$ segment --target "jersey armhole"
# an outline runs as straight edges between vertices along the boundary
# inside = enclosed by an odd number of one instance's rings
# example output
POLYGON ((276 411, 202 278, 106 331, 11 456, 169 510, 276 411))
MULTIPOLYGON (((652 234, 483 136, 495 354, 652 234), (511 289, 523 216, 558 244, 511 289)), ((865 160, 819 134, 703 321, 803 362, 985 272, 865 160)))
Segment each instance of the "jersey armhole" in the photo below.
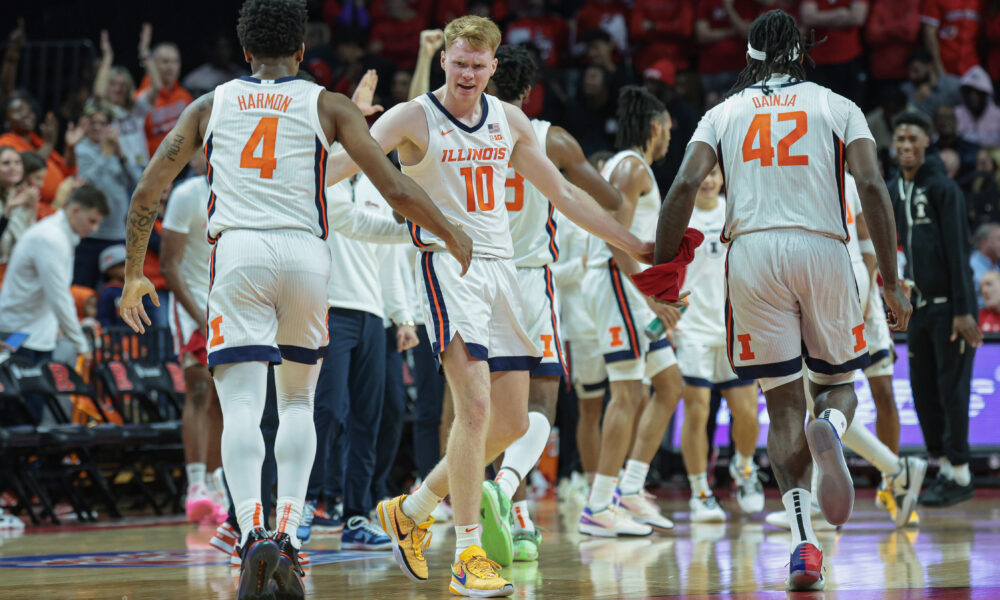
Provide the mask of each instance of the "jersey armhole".
POLYGON ((315 96, 312 102, 313 110, 309 111, 309 120, 310 124, 318 138, 321 142, 325 150, 330 151, 332 144, 327 138, 326 134, 323 129, 319 115, 319 104, 324 88, 313 83, 313 89, 309 92, 315 96))
POLYGON ((430 125, 434 112, 433 108, 426 99, 426 95, 422 95, 412 100, 422 109, 424 116, 424 125, 427 131, 427 147, 425 148, 423 157, 417 162, 411 165, 404 164, 400 156, 400 166, 404 171, 417 172, 425 168, 431 159, 433 140, 431 136, 431 129, 430 125))
POLYGON ((213 98, 211 111, 209 119, 203 138, 203 143, 208 140, 211 136, 218 118, 219 112, 215 109, 224 102, 225 92, 229 84, 222 84, 224 85, 217 86, 213 94, 213 98))
POLYGON ((821 88, 823 91, 820 104, 824 116, 828 121, 834 134, 846 145, 847 144, 845 127, 844 129, 841 123, 835 118, 831 104, 831 95, 833 92, 827 88, 821 88))

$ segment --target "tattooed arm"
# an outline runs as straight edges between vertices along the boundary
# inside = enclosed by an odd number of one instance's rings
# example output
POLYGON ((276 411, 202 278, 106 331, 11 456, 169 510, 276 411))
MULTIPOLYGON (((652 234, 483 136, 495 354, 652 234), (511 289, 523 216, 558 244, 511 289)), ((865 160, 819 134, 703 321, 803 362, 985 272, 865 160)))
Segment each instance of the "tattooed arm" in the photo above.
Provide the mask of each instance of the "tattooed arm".
POLYGON ((121 318, 138 333, 144 333, 146 325, 152 324, 142 305, 142 298, 146 295, 150 296, 155 305, 159 306, 155 287, 143 274, 143 266, 151 232, 156 219, 161 195, 163 191, 176 177, 196 152, 202 147, 204 135, 211 112, 214 91, 201 97, 185 109, 175 126, 162 142, 144 171, 133 195, 126 220, 126 249, 125 280, 120 305, 121 318))

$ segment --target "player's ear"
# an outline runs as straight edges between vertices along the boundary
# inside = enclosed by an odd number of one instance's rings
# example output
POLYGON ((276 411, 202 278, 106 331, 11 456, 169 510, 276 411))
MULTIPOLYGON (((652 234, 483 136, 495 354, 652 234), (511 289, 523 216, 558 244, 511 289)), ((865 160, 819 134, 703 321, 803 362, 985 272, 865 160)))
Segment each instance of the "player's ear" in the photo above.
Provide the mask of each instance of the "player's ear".
POLYGON ((300 44, 300 48, 296 51, 295 55, 295 59, 297 63, 301 63, 304 59, 305 45, 304 43, 300 44))
POLYGON ((494 57, 491 62, 491 74, 490 72, 491 78, 495 72, 497 68, 498 64, 498 59, 494 57))
POLYGON ((245 61, 249 64, 252 63, 253 58, 250 52, 245 48, 243 48, 243 52, 245 61))

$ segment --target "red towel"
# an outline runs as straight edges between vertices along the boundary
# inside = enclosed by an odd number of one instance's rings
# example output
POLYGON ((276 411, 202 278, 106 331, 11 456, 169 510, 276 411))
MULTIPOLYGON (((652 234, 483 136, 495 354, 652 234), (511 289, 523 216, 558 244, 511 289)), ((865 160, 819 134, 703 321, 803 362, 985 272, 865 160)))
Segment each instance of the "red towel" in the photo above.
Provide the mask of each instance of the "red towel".
POLYGON ((704 240, 704 235, 696 229, 688 228, 685 233, 680 245, 677 256, 670 262, 654 266, 631 276, 638 289, 644 294, 669 303, 678 302, 681 284, 685 273, 686 267, 693 259, 695 250, 704 240))
POLYGON ((192 333, 188 341, 181 349, 181 353, 191 353, 198 361, 202 366, 207 366, 207 341, 203 331, 200 329, 192 333))

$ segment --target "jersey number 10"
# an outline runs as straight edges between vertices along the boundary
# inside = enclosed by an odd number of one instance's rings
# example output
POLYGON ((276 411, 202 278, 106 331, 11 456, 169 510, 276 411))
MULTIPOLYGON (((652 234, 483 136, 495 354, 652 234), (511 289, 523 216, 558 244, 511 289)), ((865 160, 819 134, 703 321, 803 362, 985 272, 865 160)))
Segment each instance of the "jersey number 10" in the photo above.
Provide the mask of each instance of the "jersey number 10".
POLYGON ((276 168, 275 148, 277 133, 278 117, 262 117, 242 150, 240 157, 240 168, 256 169, 260 171, 260 178, 271 179, 276 168), (262 142, 263 148, 260 156, 255 156, 255 152, 262 142))
POLYGON ((475 168, 469 167, 460 168, 460 172, 465 181, 467 193, 467 212, 475 212, 477 207, 482 211, 491 211, 495 205, 493 182, 493 168, 490 164, 475 168), (485 184, 485 195, 484 192, 484 182, 485 184))
MULTIPOLYGON (((755 115, 743 143, 742 152, 744 162, 759 160, 763 167, 772 166, 775 152, 772 142, 771 129, 772 113, 761 113, 755 115), (759 146, 754 147, 754 143, 759 138, 759 146)), ((803 166, 809 164, 809 157, 805 155, 790 155, 790 147, 808 132, 808 123, 806 111, 796 111, 776 114, 778 122, 794 121, 796 127, 778 142, 777 161, 777 166, 803 166)))

